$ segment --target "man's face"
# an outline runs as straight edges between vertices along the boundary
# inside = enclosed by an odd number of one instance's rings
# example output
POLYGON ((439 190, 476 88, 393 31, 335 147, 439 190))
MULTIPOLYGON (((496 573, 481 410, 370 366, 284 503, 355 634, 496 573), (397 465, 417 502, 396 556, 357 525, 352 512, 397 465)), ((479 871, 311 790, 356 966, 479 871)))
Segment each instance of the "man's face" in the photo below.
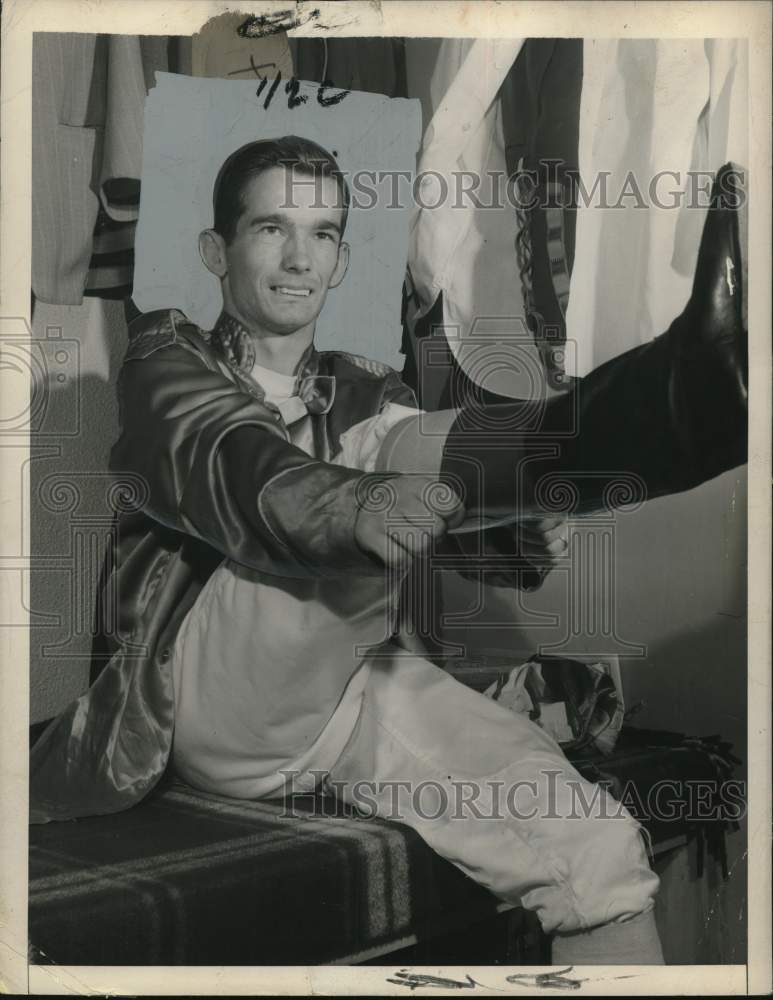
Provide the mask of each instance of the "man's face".
POLYGON ((227 270, 223 282, 224 305, 227 310, 256 333, 287 334, 306 328, 313 332, 314 323, 324 304, 328 288, 338 284, 346 270, 346 247, 341 244, 342 213, 336 180, 331 177, 314 178, 275 166, 250 181, 244 192, 244 210, 238 221, 234 238, 224 249, 227 270))

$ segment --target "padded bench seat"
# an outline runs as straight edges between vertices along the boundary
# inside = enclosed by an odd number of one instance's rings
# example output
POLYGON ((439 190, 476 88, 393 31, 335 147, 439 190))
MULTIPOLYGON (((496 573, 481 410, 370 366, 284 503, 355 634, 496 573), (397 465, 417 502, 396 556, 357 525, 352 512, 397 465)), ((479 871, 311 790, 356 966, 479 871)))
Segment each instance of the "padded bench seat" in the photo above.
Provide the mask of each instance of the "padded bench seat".
MULTIPOLYGON (((424 934, 448 914, 462 912, 472 919, 494 913, 497 900, 427 848, 414 831, 394 823, 339 815, 323 816, 310 800, 293 799, 292 814, 282 802, 242 802, 202 793, 172 782, 135 807, 121 814, 31 828, 30 939, 40 961, 74 964, 311 964, 351 957, 413 934, 424 934)), ((331 814, 338 804, 325 798, 323 807, 331 814)))
MULTIPOLYGON (((507 907, 430 850, 413 830, 399 824, 356 816, 333 799, 299 795, 289 802, 243 802, 200 792, 169 779, 138 806, 119 814, 30 827, 29 910, 30 962, 75 965, 241 965, 356 962, 481 921, 507 907)), ((614 755, 576 757, 573 762, 588 778, 609 781, 614 794, 630 780, 644 803, 650 786, 659 779, 694 780, 718 776, 717 748, 673 734, 624 729, 614 755)), ((642 817, 656 847, 695 832, 685 822, 655 823, 642 817)), ((535 926, 533 915, 521 914, 527 928, 535 926)))

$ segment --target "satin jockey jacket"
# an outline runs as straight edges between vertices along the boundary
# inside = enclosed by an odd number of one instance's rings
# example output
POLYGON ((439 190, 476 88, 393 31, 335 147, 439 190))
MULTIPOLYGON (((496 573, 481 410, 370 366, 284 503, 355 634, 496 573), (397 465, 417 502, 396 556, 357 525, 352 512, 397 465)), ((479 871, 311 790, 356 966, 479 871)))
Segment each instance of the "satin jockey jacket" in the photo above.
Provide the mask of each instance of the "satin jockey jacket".
MULTIPOLYGON (((281 414, 250 375, 255 357, 249 334, 225 314, 211 333, 204 332, 175 310, 144 314, 131 323, 128 349, 119 375, 120 435, 110 455, 110 467, 123 491, 101 584, 90 688, 50 723, 31 751, 30 822, 39 823, 121 811, 140 801, 162 777, 169 761, 174 727, 172 652, 178 630, 210 575, 226 557, 252 569, 283 577, 346 577, 383 574, 385 567, 356 546, 354 527, 363 480, 376 475, 329 463, 345 430, 379 413, 388 402, 415 407, 413 394, 389 366, 342 352, 307 350, 297 376, 298 392, 312 418, 315 458, 293 445, 281 414)), ((492 529, 477 552, 512 553, 515 542, 511 529, 492 529)), ((544 571, 527 567, 501 581, 529 590, 540 584, 544 571)), ((475 534, 448 537, 452 546, 469 545, 475 534)))

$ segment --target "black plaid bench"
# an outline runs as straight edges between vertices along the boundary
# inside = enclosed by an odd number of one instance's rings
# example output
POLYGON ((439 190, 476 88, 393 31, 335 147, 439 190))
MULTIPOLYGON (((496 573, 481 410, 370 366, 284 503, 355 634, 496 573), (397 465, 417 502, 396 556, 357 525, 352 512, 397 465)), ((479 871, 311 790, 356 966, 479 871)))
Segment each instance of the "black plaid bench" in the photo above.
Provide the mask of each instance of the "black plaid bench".
MULTIPOLYGON (((80 965, 282 965, 365 961, 425 941, 480 926, 508 908, 426 847, 415 832, 400 824, 353 816, 333 799, 299 795, 287 802, 246 802, 200 793, 170 779, 136 807, 116 815, 30 827, 29 937, 31 963, 80 965)), ((574 763, 587 777, 607 782, 614 793, 631 782, 645 800, 648 787, 664 776, 693 780, 718 775, 717 746, 671 734, 626 729, 612 756, 575 758, 574 763)), ((655 823, 641 817, 649 828, 656 853, 701 832, 687 823, 655 823)), ((519 910, 513 914, 525 936, 540 937, 534 917, 519 910)))

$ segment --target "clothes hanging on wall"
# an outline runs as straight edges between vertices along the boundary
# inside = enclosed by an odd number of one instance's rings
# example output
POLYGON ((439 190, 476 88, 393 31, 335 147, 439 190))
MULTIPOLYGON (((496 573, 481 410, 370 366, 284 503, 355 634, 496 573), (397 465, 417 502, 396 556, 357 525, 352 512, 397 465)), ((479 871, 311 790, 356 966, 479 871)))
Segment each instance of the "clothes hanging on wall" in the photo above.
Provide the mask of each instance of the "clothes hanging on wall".
POLYGON ((169 69, 166 36, 121 36, 68 33, 36 33, 33 45, 32 105, 32 279, 34 295, 41 301, 57 304, 79 304, 85 294, 128 294, 131 282, 133 232, 138 214, 144 97, 156 71, 169 69))
MULTIPOLYGON (((496 95, 524 40, 445 39, 441 42, 431 77, 429 100, 433 114, 426 128, 418 169, 419 177, 409 250, 406 313, 409 340, 416 335, 416 326, 442 294, 444 332, 456 362, 474 382, 494 379, 487 387, 507 395, 522 370, 540 366, 538 360, 524 355, 529 351, 528 334, 523 325, 523 304, 518 282, 514 279, 513 214, 499 201, 506 171, 500 106, 496 95), (475 186, 475 198, 462 193, 462 187, 475 186), (507 271, 507 260, 513 263, 513 271, 507 271), (493 320, 496 330, 487 328, 493 320)), ((409 67, 414 56, 409 45, 406 56, 409 67)))
POLYGON ((552 386, 559 388, 565 385, 566 319, 575 246, 576 211, 572 196, 572 177, 578 170, 579 117, 582 80, 582 39, 529 38, 503 83, 500 92, 507 172, 510 177, 520 172, 526 184, 517 210, 516 256, 523 294, 526 319, 552 386))
POLYGON ((410 254, 404 342, 406 373, 425 408, 432 408, 432 400, 459 394, 442 386, 453 367, 424 365, 419 354, 439 351, 438 334, 446 333, 450 352, 468 379, 453 378, 461 386, 469 379, 503 395, 535 395, 564 386, 565 315, 574 250, 574 211, 567 193, 567 176, 576 169, 580 94, 582 79, 582 42, 578 39, 528 39, 524 42, 474 42, 469 39, 409 40, 406 47, 408 81, 430 79, 430 86, 415 92, 432 121, 426 132, 420 170, 469 170, 485 178, 477 196, 484 205, 496 202, 499 207, 418 211, 410 254), (519 203, 507 193, 504 180, 518 171, 532 180, 532 195, 519 203), (434 56, 434 70, 429 78, 425 67, 434 56), (419 343, 434 330, 433 345, 419 343), (437 304, 441 291, 444 306, 439 310, 437 304), (549 378, 544 387, 543 367, 549 378))
MULTIPOLYGON (((748 108, 748 41, 741 39, 706 39, 703 44, 708 68, 708 98, 695 124, 690 171, 713 175, 724 163, 731 161, 745 167, 749 164, 748 108)), ((677 218, 672 266, 679 274, 691 276, 694 270, 705 214, 682 205, 677 218)))
POLYGON ((92 239, 91 253, 83 296, 110 299, 125 299, 131 294, 133 277, 134 243, 136 221, 117 221, 112 218, 100 203, 92 239))
POLYGON ((568 334, 578 346, 576 375, 582 375, 628 349, 655 338, 689 297, 699 240, 707 208, 710 180, 690 179, 689 170, 715 173, 726 160, 748 165, 747 102, 747 42, 728 39, 700 40, 597 39, 585 41, 579 140, 579 168, 587 193, 597 189, 588 206, 581 199, 577 217, 576 260, 567 317, 568 334), (704 196, 694 197, 694 183, 703 184, 704 196))
POLYGON ((95 35, 38 33, 33 40, 32 95, 32 286, 36 298, 50 303, 79 304, 82 300, 91 251, 91 239, 98 212, 98 198, 90 185, 99 130, 104 120, 104 60, 97 57, 98 40, 95 35), (99 76, 102 86, 92 87, 95 76, 99 76))
POLYGON ((409 258, 413 308, 409 309, 408 322, 428 312, 442 290, 447 314, 455 315, 454 298, 468 298, 471 282, 468 275, 464 290, 453 281, 457 261, 464 255, 469 275, 472 254, 467 241, 474 227, 475 207, 470 199, 456 206, 453 200, 441 194, 450 192, 460 170, 484 176, 491 156, 498 111, 496 95, 524 40, 502 41, 483 39, 446 39, 441 45, 432 75, 431 92, 433 115, 426 127, 418 170, 422 174, 421 199, 413 220, 409 258))

